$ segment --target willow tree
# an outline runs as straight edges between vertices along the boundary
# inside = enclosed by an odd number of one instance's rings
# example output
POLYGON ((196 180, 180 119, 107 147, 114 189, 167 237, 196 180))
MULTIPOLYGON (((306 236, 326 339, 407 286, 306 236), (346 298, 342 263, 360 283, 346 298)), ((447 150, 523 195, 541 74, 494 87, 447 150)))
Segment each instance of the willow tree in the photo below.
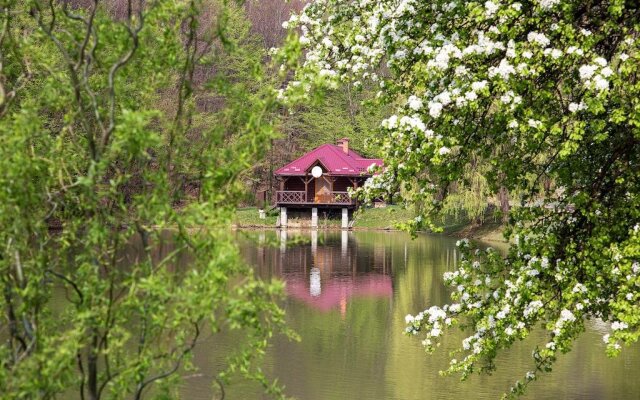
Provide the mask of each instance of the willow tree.
MULTIPOLYGON (((0 330, 0 392, 3 398, 57 398, 70 395, 80 399, 140 398, 149 393, 166 398, 179 397, 177 382, 184 371, 192 368, 191 355, 200 337, 225 330, 234 332, 242 346, 216 378, 221 385, 231 371, 259 379, 272 394, 279 395, 279 389, 266 381, 255 362, 263 353, 269 337, 283 328, 282 311, 273 301, 282 288, 256 280, 242 262, 228 231, 234 204, 242 189, 236 178, 264 153, 273 134, 267 117, 274 100, 268 93, 217 84, 226 106, 219 110, 220 119, 194 132, 190 122, 199 115, 193 100, 193 74, 202 57, 211 57, 212 49, 233 51, 234 44, 227 36, 226 17, 234 5, 193 1, 115 2, 106 6, 97 1, 77 6, 52 0, 19 1, 7 0, 0 2, 0 241, 0 268, 2 324, 0 330), (141 243, 142 251, 134 260, 123 261, 125 250, 132 242, 141 243), (174 249, 167 254, 155 252, 163 236, 170 235, 174 249), (198 191, 187 190, 185 174, 195 171, 198 191), (189 267, 180 267, 176 258, 188 253, 189 267)), ((260 65, 253 66, 258 80, 260 65)))
POLYGON ((559 354, 568 351, 590 318, 610 322, 610 332, 603 337, 610 355, 618 354, 623 344, 635 342, 640 334, 640 154, 639 5, 629 1, 500 0, 478 1, 367 1, 324 0, 313 2, 286 24, 293 28, 288 46, 283 47, 282 60, 297 70, 296 80, 280 93, 284 101, 303 100, 316 85, 336 86, 348 80, 354 84, 368 80, 379 83, 381 100, 401 102, 394 115, 381 122, 379 143, 384 152, 385 169, 370 181, 365 193, 374 196, 381 190, 401 183, 413 197, 406 200, 432 205, 407 226, 413 230, 432 226, 432 214, 440 208, 451 186, 463 177, 465 166, 478 157, 492 166, 485 176, 490 189, 522 193, 521 206, 511 212, 507 234, 514 242, 505 258, 492 251, 471 251, 467 240, 459 243, 466 256, 459 269, 444 276, 453 289, 451 305, 432 305, 416 315, 407 315, 407 333, 422 337, 426 351, 432 351, 448 327, 461 324, 473 331, 461 344, 460 355, 451 360, 449 372, 469 373, 493 369, 496 355, 540 326, 548 331, 548 339, 533 349, 532 369, 512 389, 519 394, 527 384, 552 367, 559 354), (301 64, 296 57, 304 50, 301 64))

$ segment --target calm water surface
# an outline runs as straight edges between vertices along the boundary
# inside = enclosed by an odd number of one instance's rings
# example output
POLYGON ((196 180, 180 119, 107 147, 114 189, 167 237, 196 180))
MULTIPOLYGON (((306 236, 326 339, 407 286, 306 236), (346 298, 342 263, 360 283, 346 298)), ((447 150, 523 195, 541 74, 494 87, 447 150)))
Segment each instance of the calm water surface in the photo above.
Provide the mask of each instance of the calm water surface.
MULTIPOLYGON (((433 356, 425 355, 418 338, 404 336, 404 315, 415 313, 431 305, 444 305, 448 300, 448 289, 443 285, 442 274, 456 266, 459 256, 455 249, 455 239, 438 236, 420 236, 414 240, 402 233, 368 232, 279 232, 278 231, 238 233, 243 254, 262 278, 280 278, 287 283, 287 297, 283 304, 289 324, 302 336, 301 342, 293 342, 281 337, 276 338, 266 358, 264 369, 270 377, 278 377, 289 395, 301 400, 358 399, 497 399, 532 366, 531 350, 536 343, 547 343, 543 332, 534 333, 527 341, 500 355, 496 372, 490 376, 475 376, 461 383, 458 377, 442 377, 437 373, 448 366, 448 353, 459 346, 465 334, 453 330, 433 356)), ((628 348, 616 359, 607 359, 601 337, 608 330, 604 324, 593 322, 570 353, 561 357, 553 373, 534 383, 525 399, 640 399, 640 346, 628 348)), ((220 352, 233 342, 233 338, 206 339, 197 350, 195 360, 203 373, 187 380, 182 392, 187 399, 214 399, 208 378, 221 366, 220 352)), ((260 399, 264 397, 254 384, 236 383, 226 388, 226 399, 260 399)))

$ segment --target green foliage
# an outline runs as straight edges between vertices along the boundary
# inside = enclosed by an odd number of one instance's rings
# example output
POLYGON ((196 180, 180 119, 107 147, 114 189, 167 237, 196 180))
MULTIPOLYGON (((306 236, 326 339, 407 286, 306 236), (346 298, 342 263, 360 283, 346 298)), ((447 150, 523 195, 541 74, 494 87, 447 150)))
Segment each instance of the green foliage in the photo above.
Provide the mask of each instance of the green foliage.
POLYGON ((222 376, 234 371, 261 381, 268 392, 280 396, 280 389, 266 380, 257 365, 269 338, 278 332, 289 333, 283 324, 283 311, 273 302, 282 294, 282 285, 257 281, 242 261, 228 231, 242 187, 237 178, 265 151, 274 134, 267 116, 275 103, 270 91, 220 82, 206 93, 226 99, 217 119, 206 119, 195 106, 194 71, 204 58, 225 59, 230 68, 253 72, 240 78, 259 77, 258 58, 240 67, 246 30, 232 33, 226 29, 242 19, 238 6, 194 1, 159 1, 131 10, 123 17, 115 18, 98 2, 86 8, 73 8, 64 2, 3 2, 0 8, 0 223, 0 278, 3 294, 0 303, 6 329, 0 349, 0 392, 4 398, 53 398, 73 392, 79 398, 141 398, 151 392, 159 398, 176 398, 180 373, 191 368, 190 355, 199 338, 226 329, 246 339, 222 376), (123 257, 128 246, 137 241, 143 250, 133 260, 123 257), (170 236, 175 248, 165 255, 156 251, 165 236, 170 236), (186 254, 192 259, 187 270, 178 268, 177 257, 186 254), (219 22, 208 25, 205 10, 217 12, 219 22), (197 181, 197 194, 187 191, 185 180, 197 181))
POLYGON ((322 94, 317 100, 291 110, 288 115, 283 116, 279 130, 307 151, 326 143, 336 143, 337 140, 345 137, 350 139, 350 146, 366 157, 378 157, 379 149, 371 145, 370 139, 377 128, 379 120, 388 112, 387 107, 372 101, 374 96, 371 88, 354 87, 350 85, 345 86, 322 94))

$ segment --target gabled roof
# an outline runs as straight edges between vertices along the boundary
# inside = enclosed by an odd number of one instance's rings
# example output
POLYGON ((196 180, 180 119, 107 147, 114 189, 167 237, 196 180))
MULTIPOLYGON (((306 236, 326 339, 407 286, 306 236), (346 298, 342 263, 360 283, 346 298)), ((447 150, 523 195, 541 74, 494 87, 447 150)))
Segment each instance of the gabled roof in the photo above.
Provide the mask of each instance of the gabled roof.
POLYGON ((274 175, 291 176, 302 176, 308 173, 312 167, 319 162, 329 174, 334 175, 355 176, 370 175, 366 169, 373 164, 382 166, 384 162, 380 159, 366 159, 356 152, 350 149, 347 154, 343 151, 342 147, 331 144, 325 144, 314 149, 276 171, 274 175))

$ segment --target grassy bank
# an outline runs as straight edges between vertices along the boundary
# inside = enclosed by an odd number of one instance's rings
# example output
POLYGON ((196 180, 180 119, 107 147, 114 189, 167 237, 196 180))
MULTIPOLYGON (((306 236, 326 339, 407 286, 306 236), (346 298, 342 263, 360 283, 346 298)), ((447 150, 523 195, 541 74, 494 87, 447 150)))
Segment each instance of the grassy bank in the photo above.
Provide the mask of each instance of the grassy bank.
MULTIPOLYGON (((388 206, 384 208, 369 208, 360 210, 353 216, 353 229, 375 229, 386 230, 395 229, 395 224, 399 222, 405 221, 414 217, 413 211, 405 209, 399 206, 388 206)), ((240 228, 259 228, 264 227, 272 228, 276 226, 277 216, 277 211, 268 212, 265 219, 260 219, 258 209, 254 207, 239 209, 236 214, 235 225, 240 228)), ((340 219, 322 218, 321 215, 318 222, 320 228, 339 228, 341 224, 340 219)), ((310 224, 309 219, 293 218, 289 218, 288 223, 291 226, 305 226, 310 224)))
POLYGON ((451 236, 463 238, 475 239, 488 242, 505 242, 503 235, 503 224, 490 218, 479 225, 472 224, 468 221, 450 226, 445 226, 444 230, 444 234, 451 236))
POLYGON ((234 223, 237 227, 241 228, 245 228, 266 227, 272 228, 276 226, 277 214, 273 212, 266 214, 265 219, 260 219, 259 216, 258 208, 255 207, 239 208, 236 213, 236 217, 234 223))
MULTIPOLYGON (((396 224, 414 218, 414 211, 395 205, 391 205, 384 208, 362 208, 354 215, 352 228, 356 230, 396 230, 396 224)), ((489 216, 481 225, 472 224, 469 220, 449 218, 444 221, 444 234, 456 237, 463 237, 485 241, 505 242, 502 233, 503 229, 502 224, 498 221, 489 216)), ((265 219, 260 219, 258 209, 253 207, 239 209, 236 214, 235 226, 239 228, 275 228, 278 215, 278 210, 267 212, 265 219)), ((340 219, 320 217, 318 223, 320 229, 328 229, 339 228, 341 224, 340 219)), ((289 218, 288 223, 289 227, 309 227, 310 223, 309 218, 289 218)))

